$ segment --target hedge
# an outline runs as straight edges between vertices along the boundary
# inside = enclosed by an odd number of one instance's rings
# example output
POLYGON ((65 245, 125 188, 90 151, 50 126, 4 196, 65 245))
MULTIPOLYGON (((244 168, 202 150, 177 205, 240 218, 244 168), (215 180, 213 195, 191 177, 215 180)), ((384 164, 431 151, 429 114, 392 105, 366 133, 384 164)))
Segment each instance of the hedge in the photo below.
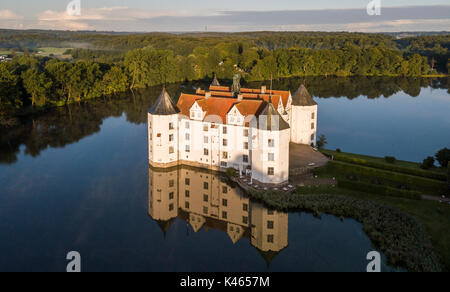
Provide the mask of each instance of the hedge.
POLYGON ((425 191, 429 191, 435 194, 439 194, 443 192, 447 189, 447 183, 441 181, 420 177, 389 171, 368 167, 336 161, 329 161, 328 167, 342 175, 350 174, 359 177, 364 177, 372 179, 379 179, 388 182, 392 185, 400 184, 410 188, 425 191))
POLYGON ((396 189, 388 186, 382 185, 377 185, 361 182, 357 182, 346 180, 339 179, 338 182, 338 187, 346 189, 354 190, 369 193, 387 196, 390 197, 399 197, 417 200, 421 200, 422 193, 415 191, 413 191, 396 189))
POLYGON ((416 176, 428 178, 442 181, 446 181, 448 177, 444 174, 430 171, 399 166, 392 164, 387 164, 376 162, 369 161, 362 159, 349 157, 342 155, 337 154, 334 157, 335 160, 364 166, 371 167, 384 170, 397 172, 416 176))

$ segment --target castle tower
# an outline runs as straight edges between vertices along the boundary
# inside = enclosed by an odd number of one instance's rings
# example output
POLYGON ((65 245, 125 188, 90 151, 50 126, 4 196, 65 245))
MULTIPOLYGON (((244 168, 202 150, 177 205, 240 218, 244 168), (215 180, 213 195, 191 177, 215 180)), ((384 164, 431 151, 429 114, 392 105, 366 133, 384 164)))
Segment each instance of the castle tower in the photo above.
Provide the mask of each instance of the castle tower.
POLYGON ((297 144, 316 145, 317 133, 317 126, 318 106, 304 85, 301 85, 297 91, 292 97, 291 119, 290 123, 291 127, 291 142, 297 144))
POLYGON ((269 210, 259 203, 255 203, 252 205, 251 220, 251 242, 253 246, 257 248, 259 252, 269 266, 272 260, 283 250, 288 246, 288 213, 269 210))
POLYGON ((252 145, 252 177, 258 181, 263 183, 274 184, 279 184, 287 182, 289 178, 289 150, 290 126, 282 117, 270 101, 260 115, 256 126, 253 119, 252 124, 251 135, 252 137, 256 127, 258 130, 258 145, 252 145))
POLYGON ((165 236, 178 214, 179 206, 179 172, 178 168, 159 170, 151 168, 149 170, 149 185, 148 208, 148 212, 150 217, 155 220, 165 236))
POLYGON ((179 149, 178 144, 178 133, 179 109, 174 103, 164 87, 161 94, 155 104, 148 113, 148 129, 149 151, 149 161, 151 166, 165 168, 177 165, 179 149))

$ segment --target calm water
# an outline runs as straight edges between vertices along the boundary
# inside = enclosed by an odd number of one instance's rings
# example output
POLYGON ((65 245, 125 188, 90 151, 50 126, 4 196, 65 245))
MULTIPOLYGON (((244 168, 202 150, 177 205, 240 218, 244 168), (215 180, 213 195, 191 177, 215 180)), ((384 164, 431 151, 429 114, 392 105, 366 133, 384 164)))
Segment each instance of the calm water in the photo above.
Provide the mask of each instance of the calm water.
MULTIPOLYGON (((0 142, 0 271, 64 271, 67 263, 65 257, 68 251, 75 250, 81 252, 83 269, 89 271, 365 271, 366 254, 374 249, 359 223, 347 218, 342 222, 334 216, 324 216, 318 219, 307 213, 287 213, 273 212, 250 200, 236 188, 227 184, 218 176, 207 172, 186 168, 160 172, 147 168, 146 113, 159 93, 160 88, 153 88, 112 101, 106 99, 54 111, 21 120, 15 128, 1 129, 0 142)), ((393 155, 400 159, 418 161, 450 144, 450 98, 447 87, 448 80, 366 79, 314 78, 305 81, 319 104, 319 132, 327 136, 330 147, 366 154, 393 155)), ((294 90, 302 80, 288 79, 274 84, 277 88, 294 90)), ((168 90, 173 95, 194 89, 186 85, 171 85, 168 90)), ((392 270, 384 264, 383 271, 392 270)))

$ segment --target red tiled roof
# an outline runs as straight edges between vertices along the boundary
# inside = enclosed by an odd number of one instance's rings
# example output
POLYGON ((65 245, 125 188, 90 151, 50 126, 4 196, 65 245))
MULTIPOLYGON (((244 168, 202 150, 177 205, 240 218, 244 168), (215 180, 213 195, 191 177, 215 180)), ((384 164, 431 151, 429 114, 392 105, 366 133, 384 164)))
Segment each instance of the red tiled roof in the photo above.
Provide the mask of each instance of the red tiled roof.
POLYGON ((196 100, 199 100, 204 99, 204 96, 187 94, 182 93, 177 104, 178 109, 180 110, 180 114, 190 117, 190 110, 196 100))
MULTIPOLYGON (((233 98, 233 95, 229 87, 219 86, 210 86, 211 97, 205 98, 206 92, 205 90, 198 89, 195 95, 182 93, 180 97, 177 105, 182 114, 188 117, 190 116, 190 109, 196 101, 206 114, 206 118, 213 116, 219 116, 224 124, 226 123, 226 116, 235 104, 239 111, 244 117, 253 116, 258 116, 268 104, 270 97, 270 90, 263 94, 261 94, 261 89, 249 89, 245 88, 241 89, 241 93, 243 96, 243 100, 238 100, 237 98, 233 98)), ((286 108, 290 94, 289 91, 272 91, 271 99, 274 107, 277 109, 281 99, 286 108)))

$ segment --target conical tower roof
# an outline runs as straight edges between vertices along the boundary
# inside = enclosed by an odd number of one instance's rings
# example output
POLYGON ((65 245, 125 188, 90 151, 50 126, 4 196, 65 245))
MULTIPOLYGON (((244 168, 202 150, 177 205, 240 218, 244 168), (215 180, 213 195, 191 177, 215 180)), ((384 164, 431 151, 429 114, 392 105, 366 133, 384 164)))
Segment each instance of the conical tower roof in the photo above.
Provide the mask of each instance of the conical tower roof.
POLYGON ((170 115, 177 114, 180 112, 177 106, 175 105, 170 96, 167 92, 165 87, 163 87, 163 89, 158 99, 151 109, 150 109, 149 113, 153 115, 170 115))
POLYGON ((270 130, 268 131, 277 130, 282 131, 290 128, 289 124, 287 123, 275 108, 271 102, 270 102, 259 116, 265 116, 267 121, 266 125, 260 125, 259 129, 262 130, 270 130), (277 128, 272 128, 275 127, 277 128))
POLYGON ((314 100, 311 95, 308 91, 306 87, 302 84, 298 89, 294 95, 292 96, 293 101, 292 105, 297 106, 314 106, 318 104, 314 101, 314 100))
POLYGON ((171 219, 166 221, 158 220, 156 222, 157 224, 160 228, 163 233, 165 239, 167 234, 167 233, 175 220, 175 218, 173 218, 171 219))

